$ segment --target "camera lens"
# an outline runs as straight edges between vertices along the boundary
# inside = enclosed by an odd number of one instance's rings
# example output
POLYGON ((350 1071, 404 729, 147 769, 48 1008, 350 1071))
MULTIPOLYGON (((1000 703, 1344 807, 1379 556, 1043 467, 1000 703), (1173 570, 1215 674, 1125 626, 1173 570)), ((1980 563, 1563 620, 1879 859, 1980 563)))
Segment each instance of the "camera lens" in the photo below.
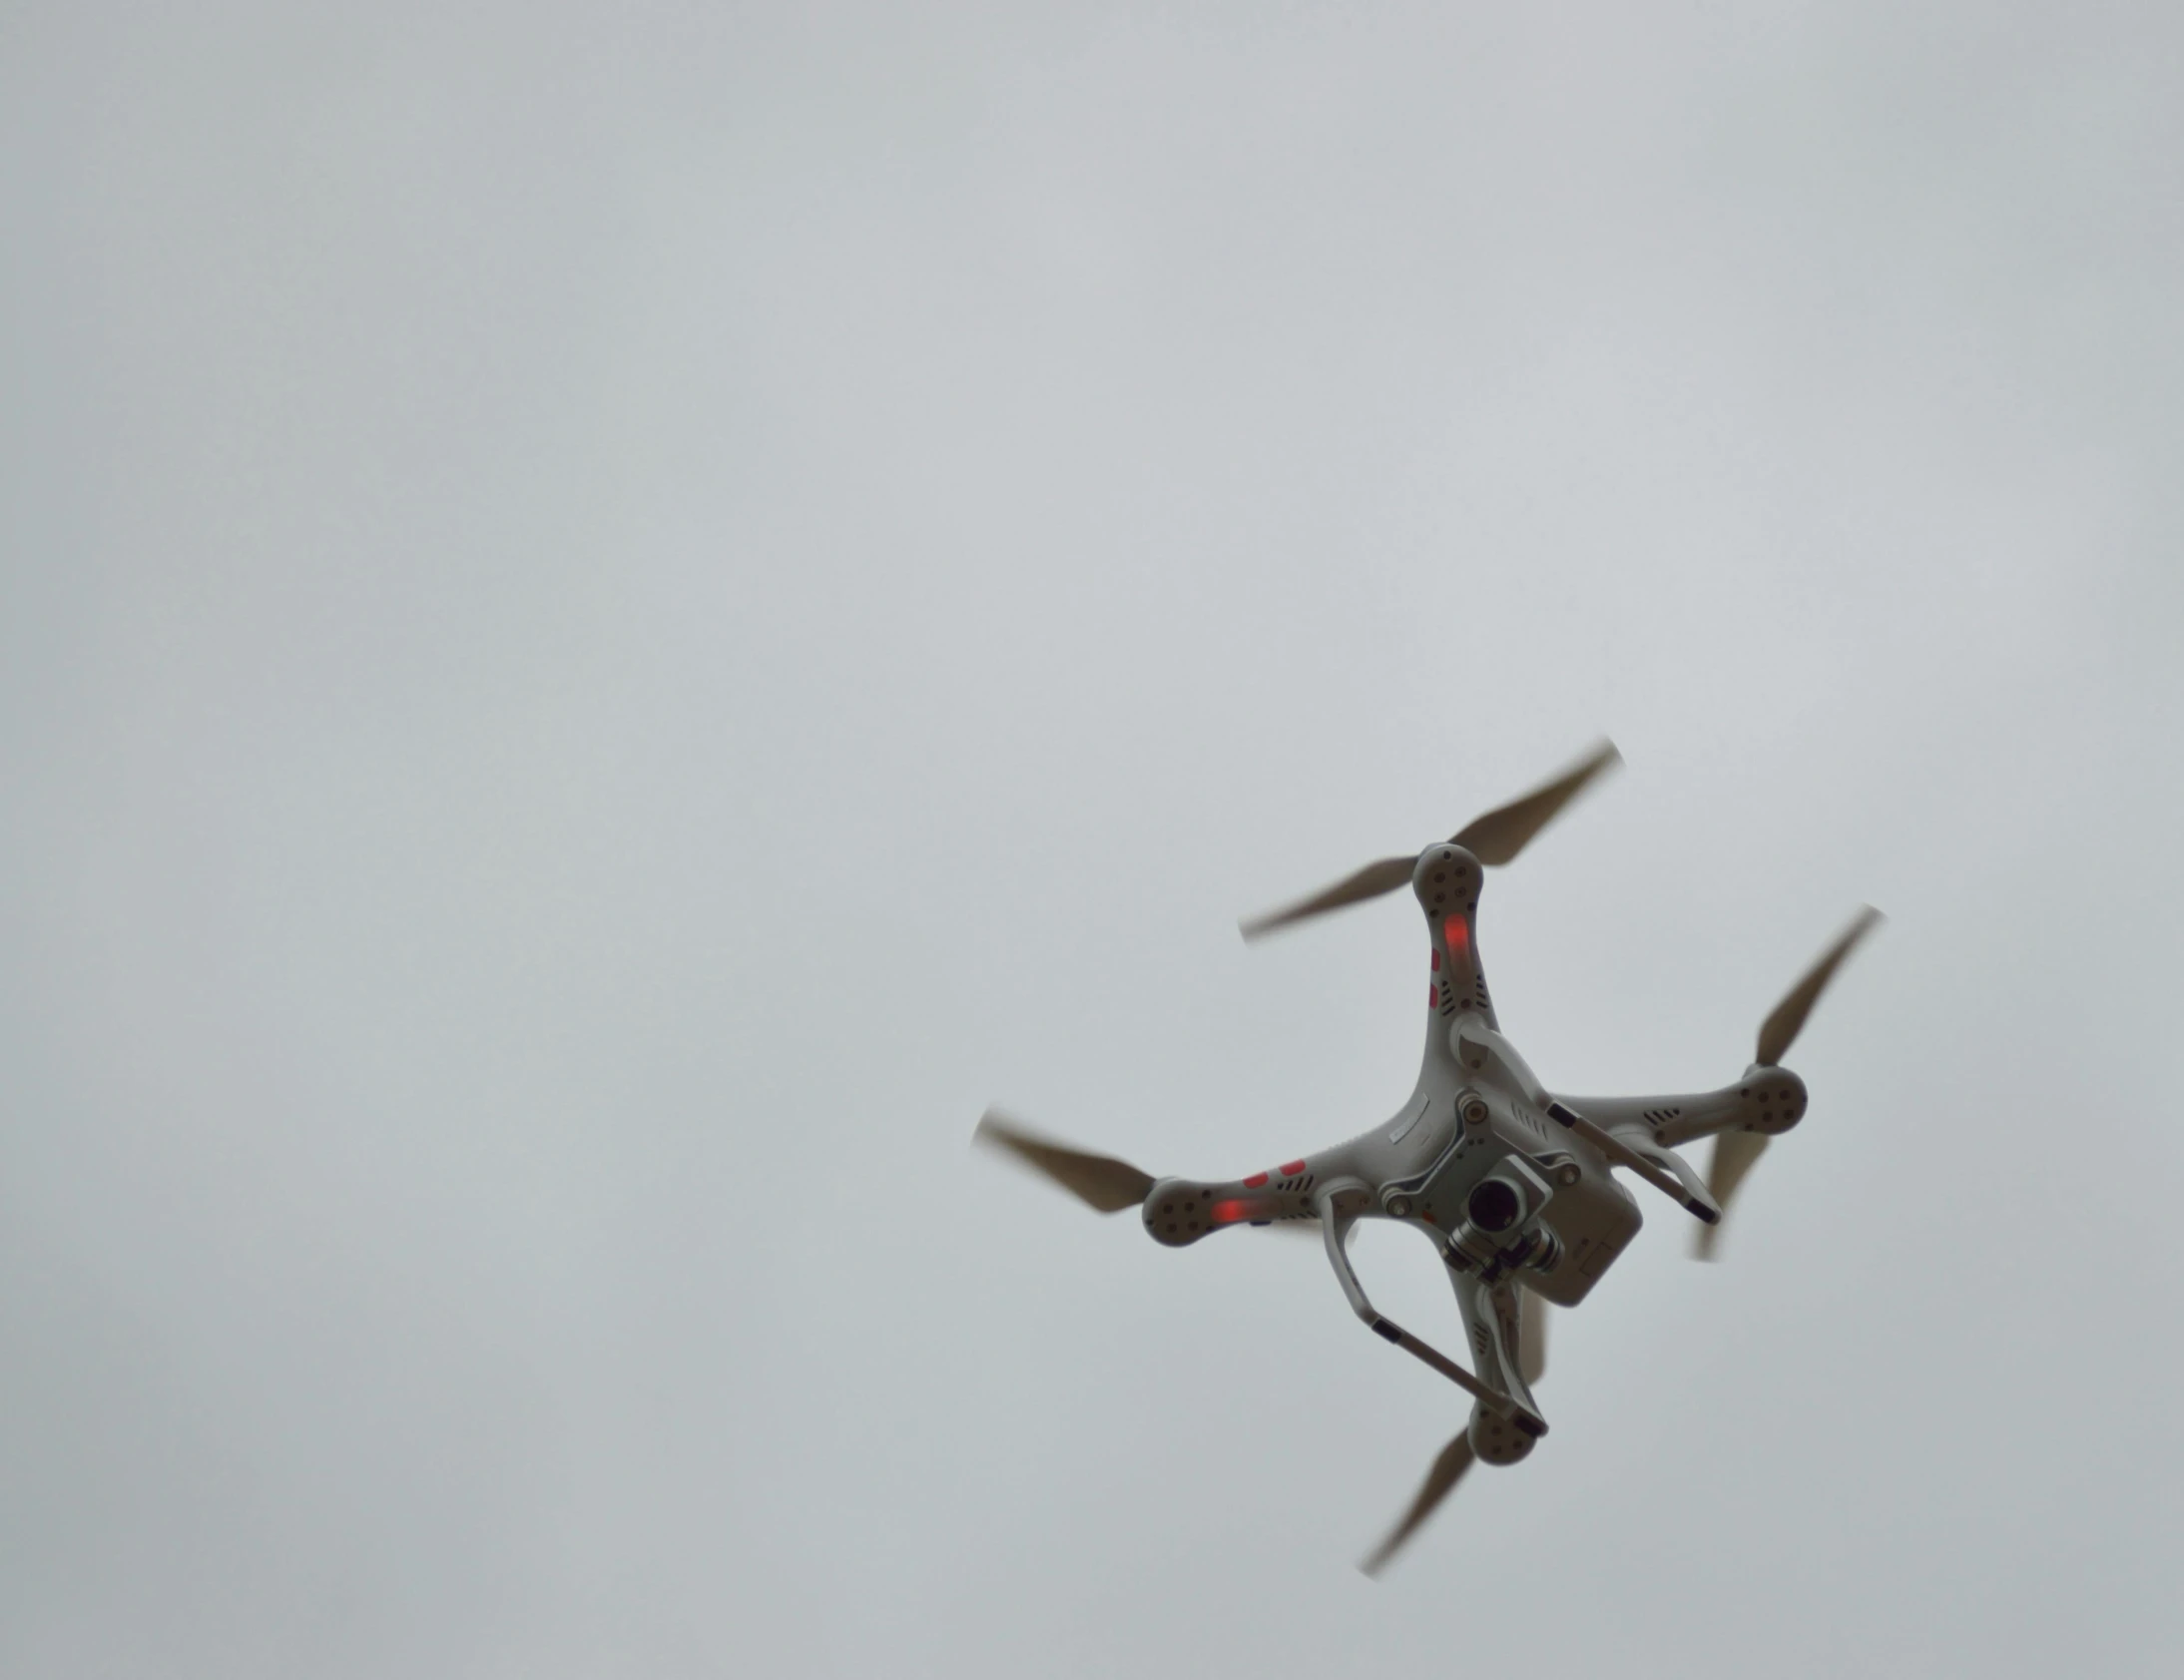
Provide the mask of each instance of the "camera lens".
POLYGON ((1518 1196, 1512 1187, 1502 1180, 1490 1178, 1482 1181, 1469 1192, 1466 1205, 1470 1220, 1482 1230, 1498 1233, 1507 1229, 1516 1222, 1522 1210, 1518 1196))

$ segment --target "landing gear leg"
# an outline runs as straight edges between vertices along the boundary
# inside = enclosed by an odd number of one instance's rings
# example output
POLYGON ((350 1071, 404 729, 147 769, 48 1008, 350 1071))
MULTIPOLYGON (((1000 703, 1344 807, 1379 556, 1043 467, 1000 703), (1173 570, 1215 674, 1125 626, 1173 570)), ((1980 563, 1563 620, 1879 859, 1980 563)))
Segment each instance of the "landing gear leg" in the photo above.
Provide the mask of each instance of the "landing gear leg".
MULTIPOLYGON (((1545 1433, 1547 1425, 1531 1401, 1513 1360, 1501 1361, 1497 1353, 1494 1367, 1479 1358, 1482 1370, 1505 1369, 1516 1390, 1493 1387, 1376 1311, 1366 1297, 1350 1262, 1344 1240, 1354 1219, 1337 1215, 1333 1186, 1317 1200, 1327 1254, 1354 1312, 1378 1336, 1403 1349, 1473 1397, 1479 1409, 1489 1415, 1501 1432, 1517 1432, 1527 1441, 1545 1433)), ((1486 1289, 1489 1296, 1496 1287, 1507 1296, 1509 1320, 1508 1347, 1515 1348, 1515 1295, 1506 1284, 1486 1289)), ((1465 1288, 1480 1289, 1473 1281, 1457 1276, 1458 1300, 1469 1328, 1473 1309, 1466 1303, 1465 1288)))

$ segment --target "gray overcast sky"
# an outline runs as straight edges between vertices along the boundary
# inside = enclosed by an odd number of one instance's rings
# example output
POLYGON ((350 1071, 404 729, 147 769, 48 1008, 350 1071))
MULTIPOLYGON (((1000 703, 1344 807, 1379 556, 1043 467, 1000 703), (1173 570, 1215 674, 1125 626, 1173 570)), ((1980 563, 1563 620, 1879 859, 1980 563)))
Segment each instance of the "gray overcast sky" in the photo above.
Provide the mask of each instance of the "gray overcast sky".
MULTIPOLYGON (((2184 513, 2184 22, 2173 5, 417 6, 7 6, 0 27, 0 1671, 19 1676, 1105 1675, 1123 1672, 2169 1675, 2182 1671, 2176 1098, 2184 513), (1399 900, 1245 949, 1233 918, 1462 824, 1609 732, 1630 764, 1490 885, 1480 936, 1505 1026, 1553 1086, 1685 1090, 1734 1077, 1765 1009, 1862 899, 1891 912, 1798 1045, 1813 1112, 1755 1174, 1718 1267, 1693 1266, 1671 1207, 1554 1340, 1545 1445, 1519 1469, 1479 1472, 1380 1586, 1352 1571, 1462 1415, 1449 1391, 1359 1328, 1313 1248, 1239 1235, 1173 1255, 965 1146, 987 1100, 1165 1173, 1242 1173, 1376 1122, 1410 1089, 1425 941, 1399 900)), ((1382 1304, 1449 1341, 1455 1313, 1427 1251, 1395 1234, 1359 1248, 1382 1304)))

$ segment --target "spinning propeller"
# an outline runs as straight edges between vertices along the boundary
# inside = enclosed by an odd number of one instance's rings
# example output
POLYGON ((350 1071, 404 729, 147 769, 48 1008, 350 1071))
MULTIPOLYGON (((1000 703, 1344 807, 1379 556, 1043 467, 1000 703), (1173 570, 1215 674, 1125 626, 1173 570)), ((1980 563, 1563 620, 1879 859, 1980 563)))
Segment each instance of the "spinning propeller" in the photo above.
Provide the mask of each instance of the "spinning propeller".
MULTIPOLYGON (((1475 1460, 1467 1429, 1458 1432, 1438 1455, 1410 1505, 1372 1553, 1358 1565, 1363 1573, 1375 1578, 1397 1552, 1448 1496, 1475 1460)), ((1529 1290, 1520 1291, 1519 1366, 1526 1386, 1537 1385, 1545 1369, 1547 1303, 1529 1290)))
MULTIPOLYGON (((1477 818, 1451 838, 1449 842, 1467 848, 1486 866, 1506 865, 1585 786, 1622 760, 1612 742, 1605 741, 1564 775, 1521 798, 1477 818)), ((1411 882, 1418 853, 1378 859, 1308 899, 1239 923, 1245 937, 1252 940, 1298 921, 1390 892, 1411 882)))
MULTIPOLYGON (((1754 1065, 1762 1067, 1778 1066, 1794 1043, 1817 1000, 1857 943, 1883 919, 1882 913, 1869 904, 1856 915, 1843 933, 1781 1000, 1760 1027, 1754 1065)), ((1707 1189, 1726 1214, 1731 1198, 1768 1147, 1769 1134, 1733 1129, 1716 1134, 1707 1179, 1707 1189)), ((1703 1261, 1715 1259, 1721 1225, 1702 1225, 1695 1233, 1694 1254, 1703 1261)))
POLYGON ((1375 1550, 1358 1566, 1366 1576, 1377 1576, 1398 1550, 1431 1515, 1475 1461, 1467 1430, 1458 1432, 1436 1458, 1412 1503, 1375 1550))
POLYGON ((1157 1180, 1120 1159, 1079 1150, 1038 1136, 1009 1119, 998 1110, 989 1108, 974 1130, 974 1139, 1008 1152, 1103 1214, 1141 1205, 1157 1180))

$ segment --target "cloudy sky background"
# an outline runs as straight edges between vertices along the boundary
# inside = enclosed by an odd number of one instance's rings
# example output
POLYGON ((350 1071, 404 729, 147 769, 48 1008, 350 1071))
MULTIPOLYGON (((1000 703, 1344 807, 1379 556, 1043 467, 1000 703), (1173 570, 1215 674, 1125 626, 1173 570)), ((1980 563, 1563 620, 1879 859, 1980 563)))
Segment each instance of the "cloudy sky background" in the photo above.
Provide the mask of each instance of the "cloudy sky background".
MULTIPOLYGON (((0 1670, 25 1676, 1104 1675, 1122 1672, 2171 1675, 2182 1666, 2175 1036, 2184 708, 2184 22, 2160 4, 1763 5, 7 6, 0 29, 0 1670), (1861 900, 1890 911, 1797 1047, 1813 1111, 1751 1180, 1718 1268, 1693 1266, 1671 1205, 1554 1341, 1534 1459, 1474 1476, 1381 1585, 1352 1570, 1463 1415, 1457 1396, 1357 1326, 1315 1249, 1242 1234, 1174 1255, 965 1146, 989 1099, 1160 1172, 1242 1173, 1363 1129, 1410 1089, 1425 941, 1395 900, 1246 950, 1234 918, 1455 828, 1608 733, 1629 763, 1489 886, 1480 938, 1506 1029, 1559 1089, 1679 1091, 1733 1079, 1767 1007, 1861 900)), ((1358 1246, 1381 1304, 1450 1344, 1455 1311, 1425 1247, 1396 1233, 1358 1246)))

